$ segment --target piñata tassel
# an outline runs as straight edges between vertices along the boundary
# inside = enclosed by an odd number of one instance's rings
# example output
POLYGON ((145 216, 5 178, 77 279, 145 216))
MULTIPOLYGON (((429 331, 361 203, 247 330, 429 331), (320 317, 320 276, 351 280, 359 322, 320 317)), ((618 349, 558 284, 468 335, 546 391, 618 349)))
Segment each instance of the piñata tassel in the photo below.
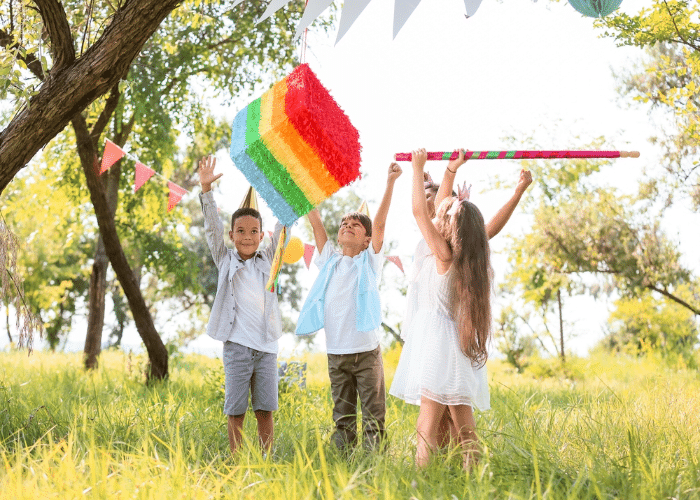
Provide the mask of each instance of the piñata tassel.
POLYGON ((285 244, 287 237, 287 228, 285 225, 282 229, 271 265, 269 279, 266 285, 266 290, 272 292, 278 292, 278 281, 280 270, 281 270, 282 260, 285 248, 285 244))

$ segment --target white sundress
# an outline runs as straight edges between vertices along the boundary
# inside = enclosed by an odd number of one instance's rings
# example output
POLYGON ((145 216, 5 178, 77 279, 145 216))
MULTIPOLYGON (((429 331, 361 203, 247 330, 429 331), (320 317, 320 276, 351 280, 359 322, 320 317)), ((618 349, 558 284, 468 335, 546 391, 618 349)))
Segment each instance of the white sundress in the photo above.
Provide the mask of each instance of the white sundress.
POLYGON ((486 366, 480 368, 461 352, 456 324, 449 316, 449 272, 444 275, 438 275, 435 258, 431 253, 425 240, 421 240, 416 249, 407 296, 407 312, 401 335, 405 342, 389 393, 411 404, 420 405, 421 395, 444 405, 469 405, 482 411, 490 409, 490 400, 486 366))

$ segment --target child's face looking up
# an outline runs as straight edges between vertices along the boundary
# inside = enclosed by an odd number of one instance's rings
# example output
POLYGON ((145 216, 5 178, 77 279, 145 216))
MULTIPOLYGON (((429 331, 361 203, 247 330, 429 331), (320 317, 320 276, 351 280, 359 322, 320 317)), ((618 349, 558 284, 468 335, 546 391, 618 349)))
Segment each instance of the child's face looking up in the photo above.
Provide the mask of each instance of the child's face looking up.
POLYGON ((253 216, 247 215, 238 217, 234 220, 234 228, 229 233, 231 239, 240 257, 244 260, 251 258, 257 250, 264 236, 260 226, 259 219, 253 216))
POLYGON ((367 248, 371 240, 371 237, 367 236, 366 230, 362 223, 358 220, 348 217, 341 224, 338 235, 338 243, 341 247, 345 245, 358 246, 363 248, 367 248))

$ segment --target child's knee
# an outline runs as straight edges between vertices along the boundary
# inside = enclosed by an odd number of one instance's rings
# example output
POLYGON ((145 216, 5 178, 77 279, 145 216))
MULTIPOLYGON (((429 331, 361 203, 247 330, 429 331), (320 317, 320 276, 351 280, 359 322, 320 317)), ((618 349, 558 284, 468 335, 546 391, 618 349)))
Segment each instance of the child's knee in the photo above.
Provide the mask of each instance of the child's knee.
POLYGON ((267 420, 272 418, 272 411, 259 410, 255 410, 255 415, 258 420, 267 420))

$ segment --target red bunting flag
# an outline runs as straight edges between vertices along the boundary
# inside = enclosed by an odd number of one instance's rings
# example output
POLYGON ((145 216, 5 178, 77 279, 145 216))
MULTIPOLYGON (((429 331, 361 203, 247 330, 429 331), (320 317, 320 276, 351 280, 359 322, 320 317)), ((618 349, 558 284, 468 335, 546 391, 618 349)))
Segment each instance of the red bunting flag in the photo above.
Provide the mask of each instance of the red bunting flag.
POLYGON ((137 192, 139 188, 155 174, 155 171, 137 161, 135 165, 135 175, 134 192, 137 192))
POLYGON ((401 271, 401 272, 405 274, 400 257, 396 256, 387 256, 386 259, 391 262, 395 264, 401 271))
POLYGON ((313 245, 307 244, 305 242, 304 247, 304 261, 308 270, 308 267, 309 269, 310 265, 313 255, 315 248, 313 245))
POLYGON ((102 159, 100 171, 99 173, 102 174, 107 170, 115 163, 120 159, 125 156, 125 152, 118 146, 109 140, 107 139, 106 141, 102 159))
POLYGON ((182 198, 188 191, 174 183, 168 180, 169 194, 169 198, 167 212, 171 211, 175 206, 182 198))

